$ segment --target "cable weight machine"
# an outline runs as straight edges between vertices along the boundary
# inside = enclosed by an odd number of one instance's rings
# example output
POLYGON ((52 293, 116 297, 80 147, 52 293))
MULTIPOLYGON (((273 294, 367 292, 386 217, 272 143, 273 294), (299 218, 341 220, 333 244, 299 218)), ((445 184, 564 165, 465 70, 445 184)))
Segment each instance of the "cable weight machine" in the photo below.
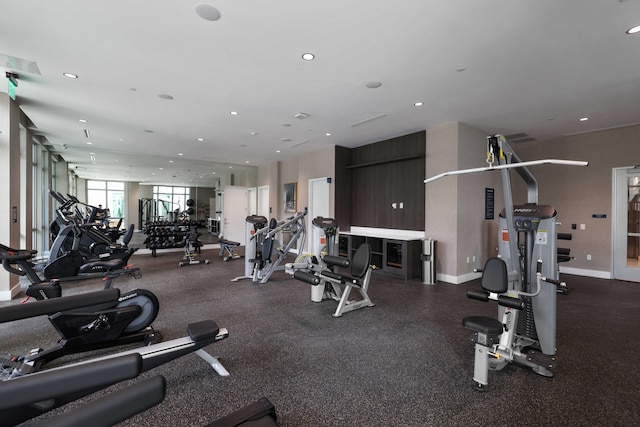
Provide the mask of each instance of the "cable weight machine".
MULTIPOLYGON (((485 167, 446 172, 427 179, 423 182, 429 183, 447 176, 490 171, 500 171, 505 206, 499 217, 498 257, 492 265, 504 264, 504 278, 495 272, 501 269, 490 268, 490 273, 483 272, 482 292, 468 291, 468 297, 485 301, 490 299, 499 301, 498 319, 481 316, 472 316, 464 319, 463 325, 476 332, 474 340, 476 344, 474 379, 481 388, 487 385, 487 370, 500 370, 510 363, 515 362, 531 367, 536 373, 545 376, 554 375, 548 370, 555 366, 556 343, 556 301, 559 285, 557 259, 557 213, 552 205, 538 205, 538 183, 527 167, 547 164, 571 166, 587 166, 589 162, 568 160, 548 159, 522 162, 514 152, 502 135, 487 136, 486 161, 489 165, 485 167), (527 204, 513 205, 510 170, 515 170, 527 186, 527 204), (504 290, 492 290, 484 285, 504 281, 504 290)), ((495 285, 495 289, 503 287, 495 285)))

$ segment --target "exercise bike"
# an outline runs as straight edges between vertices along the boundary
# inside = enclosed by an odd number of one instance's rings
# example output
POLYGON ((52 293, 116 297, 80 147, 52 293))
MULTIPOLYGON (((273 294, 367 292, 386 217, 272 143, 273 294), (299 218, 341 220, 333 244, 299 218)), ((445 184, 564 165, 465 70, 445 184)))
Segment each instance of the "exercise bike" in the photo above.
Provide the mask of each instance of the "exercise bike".
MULTIPOLYGON (((42 279, 35 270, 31 261, 38 251, 23 249, 16 249, 0 244, 0 259, 4 268, 11 273, 25 277, 29 280, 30 284, 25 291, 26 295, 41 300, 50 298, 61 297, 60 281, 75 280, 94 278, 102 278, 105 282, 105 289, 110 288, 114 280, 118 277, 127 275, 137 279, 141 276, 140 269, 125 265, 123 260, 100 260, 81 264, 74 276, 57 276, 55 269, 50 269, 43 275, 51 281, 48 282, 42 279)), ((69 262, 79 262, 73 260, 74 254, 68 254, 72 258, 69 262)))

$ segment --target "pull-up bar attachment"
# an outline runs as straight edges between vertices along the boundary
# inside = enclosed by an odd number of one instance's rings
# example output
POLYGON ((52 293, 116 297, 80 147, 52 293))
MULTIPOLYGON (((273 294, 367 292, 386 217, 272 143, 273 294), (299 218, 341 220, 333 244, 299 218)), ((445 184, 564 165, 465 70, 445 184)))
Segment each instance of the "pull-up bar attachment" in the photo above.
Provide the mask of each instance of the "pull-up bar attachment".
POLYGON ((501 165, 460 170, 450 171, 439 174, 424 180, 424 183, 428 183, 437 180, 446 176, 466 174, 487 171, 525 167, 537 165, 550 164, 574 166, 588 166, 589 162, 585 161, 561 160, 559 159, 545 159, 541 160, 528 161, 501 165))

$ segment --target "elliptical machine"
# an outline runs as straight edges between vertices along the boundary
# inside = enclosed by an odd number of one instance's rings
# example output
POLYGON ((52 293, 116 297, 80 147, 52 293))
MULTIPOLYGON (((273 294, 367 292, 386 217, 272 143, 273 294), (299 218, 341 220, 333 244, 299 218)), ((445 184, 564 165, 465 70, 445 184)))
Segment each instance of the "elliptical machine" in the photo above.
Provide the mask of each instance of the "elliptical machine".
MULTIPOLYGON (((119 249, 115 251, 106 253, 98 257, 88 257, 79 250, 82 232, 79 225, 70 225, 61 231, 53 245, 49 261, 45 264, 42 270, 45 279, 76 280, 102 276, 105 272, 122 269, 126 266, 129 259, 137 249, 135 248, 119 249), (72 247, 68 250, 63 250, 61 246, 58 246, 59 240, 66 240, 67 236, 66 231, 70 229, 73 233, 73 242, 72 247), (57 254, 55 258, 50 258, 57 254), (109 255, 114 253, 114 257, 109 255)), ((133 231, 131 228, 129 232, 131 235, 133 231)))
POLYGON ((126 262, 136 249, 129 249, 128 244, 133 236, 134 228, 132 223, 126 231, 104 230, 98 227, 95 221, 95 213, 97 208, 84 204, 90 212, 85 216, 76 206, 82 203, 76 198, 70 195, 68 200, 58 193, 50 190, 50 196, 60 204, 56 211, 56 219, 50 224, 51 236, 53 241, 50 251, 49 260, 53 260, 73 250, 77 250, 86 260, 123 258, 126 262), (122 245, 116 242, 122 235, 122 245), (76 211, 71 211, 73 206, 76 211))

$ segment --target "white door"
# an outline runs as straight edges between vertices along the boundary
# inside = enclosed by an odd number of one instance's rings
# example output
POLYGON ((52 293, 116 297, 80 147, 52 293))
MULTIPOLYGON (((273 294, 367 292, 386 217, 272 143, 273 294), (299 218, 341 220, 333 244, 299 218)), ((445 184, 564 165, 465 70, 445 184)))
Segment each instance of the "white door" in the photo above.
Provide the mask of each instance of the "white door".
POLYGON ((257 215, 262 216, 266 218, 270 218, 269 205, 269 186, 262 186, 258 188, 258 208, 257 215))
POLYGON ((248 190, 246 187, 232 186, 225 186, 223 196, 223 222, 224 238, 227 240, 244 243, 245 239, 244 235, 245 225, 245 220, 248 215, 248 190))
POLYGON ((256 187, 253 187, 248 189, 248 199, 249 209, 248 214, 251 215, 257 215, 258 207, 257 202, 257 198, 258 192, 256 187))
POLYGON ((640 170, 635 168, 619 168, 613 170, 613 216, 612 220, 613 236, 613 275, 615 279, 640 282, 640 170))
MULTIPOLYGON (((312 179, 309 180, 309 202, 307 218, 307 229, 310 233, 312 228, 311 221, 318 216, 325 217, 330 217, 330 185, 326 176, 322 178, 312 179)), ((307 238, 307 242, 311 241, 307 238)))

